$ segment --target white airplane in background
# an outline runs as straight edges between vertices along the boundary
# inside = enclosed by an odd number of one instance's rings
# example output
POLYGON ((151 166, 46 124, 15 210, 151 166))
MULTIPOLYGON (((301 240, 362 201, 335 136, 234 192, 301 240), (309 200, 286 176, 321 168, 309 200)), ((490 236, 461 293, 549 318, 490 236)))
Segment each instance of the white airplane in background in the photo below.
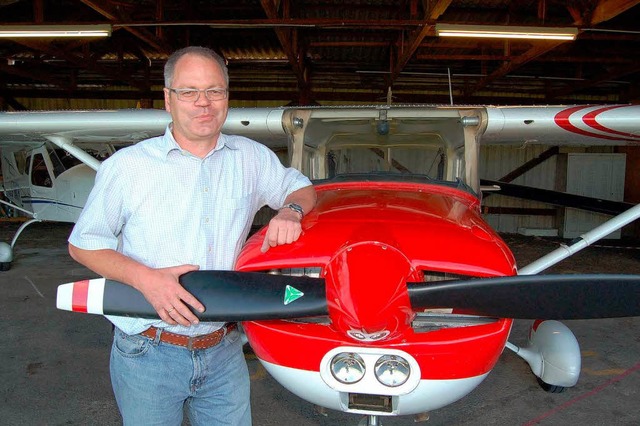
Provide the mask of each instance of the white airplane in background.
MULTIPOLYGON (((184 278, 183 284, 208 307, 202 319, 240 320, 259 360, 282 385, 305 400, 327 408, 367 415, 369 425, 377 424, 378 416, 415 415, 450 404, 472 391, 488 374, 506 346, 527 362, 545 390, 556 393, 577 383, 581 365, 579 345, 572 332, 557 319, 640 316, 638 276, 539 276, 535 275, 639 217, 640 206, 635 206, 535 262, 518 270, 509 248, 480 216, 479 148, 481 144, 608 145, 640 144, 640 106, 620 105, 531 107, 381 106, 358 107, 310 107, 231 109, 222 132, 248 136, 274 149, 287 148, 290 163, 315 181, 319 197, 317 208, 303 219, 303 235, 297 244, 259 253, 261 230, 248 240, 234 271, 201 271, 184 278), (507 341, 513 318, 538 318, 530 330, 529 347, 519 347, 507 341), (282 302, 284 288, 297 288, 296 299, 282 302), (288 349, 292 347, 308 348, 303 359, 288 349), (235 293, 256 295, 253 303, 235 293)), ((163 133, 170 117, 160 110, 0 113, 0 139, 5 205, 39 220, 74 222, 83 208, 102 157, 123 145, 163 133)), ((127 286, 102 279, 60 285, 57 307, 86 313, 155 316, 142 296, 127 286)), ((26 221, 9 245, 0 246, 0 261, 7 270, 12 260, 12 248, 26 221)))

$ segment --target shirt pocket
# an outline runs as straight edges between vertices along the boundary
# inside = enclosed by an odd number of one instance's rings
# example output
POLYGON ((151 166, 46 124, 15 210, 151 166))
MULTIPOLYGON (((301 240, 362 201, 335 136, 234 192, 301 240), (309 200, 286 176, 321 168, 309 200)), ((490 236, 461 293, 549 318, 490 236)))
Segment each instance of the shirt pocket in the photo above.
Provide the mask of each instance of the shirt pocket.
POLYGON ((225 198, 222 203, 221 208, 227 210, 250 210, 252 203, 252 193, 247 195, 239 198, 225 198))

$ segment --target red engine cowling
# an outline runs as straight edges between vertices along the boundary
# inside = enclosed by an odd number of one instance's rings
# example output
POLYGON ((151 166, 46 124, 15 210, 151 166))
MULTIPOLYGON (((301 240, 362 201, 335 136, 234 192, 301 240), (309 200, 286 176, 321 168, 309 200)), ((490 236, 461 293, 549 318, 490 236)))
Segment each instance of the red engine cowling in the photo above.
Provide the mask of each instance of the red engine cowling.
POLYGON ((256 355, 269 363, 310 371, 318 371, 323 356, 336 347, 350 346, 399 348, 409 353, 420 363, 422 379, 452 379, 484 375, 495 365, 508 336, 511 320, 501 319, 481 325, 426 330, 417 330, 413 323, 417 313, 411 308, 405 284, 452 273, 456 276, 498 276, 515 274, 515 261, 508 247, 480 216, 478 199, 471 193, 453 187, 431 184, 396 182, 343 182, 317 185, 318 201, 316 208, 303 219, 303 236, 294 244, 275 247, 264 253, 260 252, 264 229, 249 239, 237 262, 237 270, 279 273, 295 273, 311 270, 325 280, 329 314, 327 318, 301 319, 297 321, 266 321, 245 323, 244 328, 256 355), (304 348, 304 355, 293 349, 304 348))

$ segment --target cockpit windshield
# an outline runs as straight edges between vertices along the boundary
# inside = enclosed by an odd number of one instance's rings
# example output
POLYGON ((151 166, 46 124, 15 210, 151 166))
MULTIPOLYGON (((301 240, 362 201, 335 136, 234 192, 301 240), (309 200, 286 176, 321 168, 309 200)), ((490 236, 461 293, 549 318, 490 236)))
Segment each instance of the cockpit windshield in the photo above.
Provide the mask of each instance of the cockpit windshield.
POLYGON ((444 109, 393 108, 389 109, 354 108, 331 111, 315 110, 308 111, 302 138, 294 129, 296 140, 302 139, 300 162, 301 170, 315 180, 333 179, 338 176, 370 173, 403 176, 414 175, 445 184, 468 184, 470 174, 466 170, 466 161, 474 157, 465 155, 465 149, 468 145, 460 116, 456 111, 444 109))
POLYGON ((340 147, 329 150, 326 157, 328 179, 343 174, 378 172, 385 172, 405 174, 417 174, 424 175, 437 180, 444 180, 444 175, 446 156, 443 148, 419 146, 395 146, 391 147, 371 146, 367 147, 358 146, 356 147, 340 147))

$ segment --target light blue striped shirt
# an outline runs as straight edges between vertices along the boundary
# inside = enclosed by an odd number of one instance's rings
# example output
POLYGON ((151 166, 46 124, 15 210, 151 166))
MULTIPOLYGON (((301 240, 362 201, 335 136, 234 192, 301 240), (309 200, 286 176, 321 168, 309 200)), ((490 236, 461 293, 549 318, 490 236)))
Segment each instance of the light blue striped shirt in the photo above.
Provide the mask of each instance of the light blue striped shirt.
MULTIPOLYGON (((250 230, 254 215, 264 204, 276 209, 282 206, 286 197, 293 191, 311 185, 310 181, 296 169, 284 167, 274 153, 267 147, 244 137, 221 134, 215 149, 202 159, 179 148, 168 127, 164 135, 146 140, 120 150, 103 162, 97 174, 95 184, 84 209, 69 238, 71 244, 85 250, 114 249, 149 267, 160 268, 194 263, 204 270, 231 270, 250 230)), ((221 327, 223 322, 203 322, 193 327, 171 326, 158 319, 144 319, 114 316, 106 317, 127 334, 138 334, 152 325, 180 334, 197 335, 209 333, 221 327)))

